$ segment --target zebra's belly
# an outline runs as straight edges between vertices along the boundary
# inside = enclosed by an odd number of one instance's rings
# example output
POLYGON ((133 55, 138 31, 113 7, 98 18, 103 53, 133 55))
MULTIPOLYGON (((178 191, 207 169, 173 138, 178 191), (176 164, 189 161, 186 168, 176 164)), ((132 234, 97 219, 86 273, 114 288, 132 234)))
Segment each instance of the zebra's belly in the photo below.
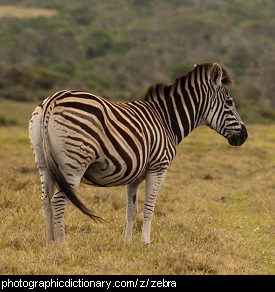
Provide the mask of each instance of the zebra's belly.
POLYGON ((98 186, 105 187, 124 185, 131 183, 144 176, 145 170, 145 165, 137 165, 129 161, 128 162, 122 161, 118 161, 114 162, 109 160, 105 158, 101 161, 97 161, 91 164, 86 171, 81 180, 82 183, 98 186))

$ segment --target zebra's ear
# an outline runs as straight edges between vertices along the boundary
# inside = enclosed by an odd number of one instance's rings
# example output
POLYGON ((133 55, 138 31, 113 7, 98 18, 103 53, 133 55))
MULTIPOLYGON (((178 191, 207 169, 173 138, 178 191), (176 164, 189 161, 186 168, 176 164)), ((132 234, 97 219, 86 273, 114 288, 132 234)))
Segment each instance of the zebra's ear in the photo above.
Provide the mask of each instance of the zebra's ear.
POLYGON ((216 63, 214 63, 211 68, 210 71, 210 77, 213 83, 218 86, 219 85, 221 85, 223 73, 222 69, 220 65, 216 63))

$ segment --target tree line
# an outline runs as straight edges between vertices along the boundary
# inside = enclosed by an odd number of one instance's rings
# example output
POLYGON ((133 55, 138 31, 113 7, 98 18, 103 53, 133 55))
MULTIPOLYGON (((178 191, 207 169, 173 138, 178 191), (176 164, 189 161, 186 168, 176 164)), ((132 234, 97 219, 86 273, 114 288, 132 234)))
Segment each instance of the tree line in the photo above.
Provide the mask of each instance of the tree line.
POLYGON ((128 100, 137 98, 142 95, 150 84, 157 82, 172 83, 174 79, 190 70, 194 64, 205 62, 219 62, 228 68, 237 84, 231 90, 241 111, 251 120, 266 117, 274 118, 275 100, 273 93, 275 91, 273 79, 275 67, 274 45, 275 43, 274 20, 275 3, 271 0, 232 1, 174 0, 169 1, 159 0, 128 0, 106 1, 84 0, 80 1, 66 0, 31 1, 3 0, 0 5, 13 5, 15 10, 22 9, 22 17, 7 16, 0 14, 0 97, 15 100, 27 101, 40 100, 58 90, 66 88, 86 90, 113 100, 128 100), (23 12, 27 7, 48 9, 57 12, 49 17, 27 17, 23 12))

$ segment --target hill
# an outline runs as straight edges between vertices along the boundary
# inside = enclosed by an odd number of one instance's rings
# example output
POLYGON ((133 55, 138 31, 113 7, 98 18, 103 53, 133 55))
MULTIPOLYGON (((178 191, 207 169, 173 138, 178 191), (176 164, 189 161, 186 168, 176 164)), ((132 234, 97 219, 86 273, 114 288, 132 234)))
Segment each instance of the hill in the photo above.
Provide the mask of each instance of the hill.
POLYGON ((0 96, 8 99, 28 101, 39 100, 60 89, 72 88, 90 91, 111 99, 129 100, 140 96, 150 84, 157 82, 171 83, 178 76, 185 73, 195 64, 206 62, 220 62, 228 68, 234 77, 236 85, 231 91, 247 121, 260 120, 264 117, 274 118, 275 100, 273 94, 275 87, 273 80, 275 64, 274 47, 275 42, 274 25, 275 3, 271 0, 232 1, 202 0, 171 1, 157 0, 138 1, 134 0, 102 1, 77 1, 69 0, 65 2, 61 0, 34 1, 2 0, 0 8, 0 96))

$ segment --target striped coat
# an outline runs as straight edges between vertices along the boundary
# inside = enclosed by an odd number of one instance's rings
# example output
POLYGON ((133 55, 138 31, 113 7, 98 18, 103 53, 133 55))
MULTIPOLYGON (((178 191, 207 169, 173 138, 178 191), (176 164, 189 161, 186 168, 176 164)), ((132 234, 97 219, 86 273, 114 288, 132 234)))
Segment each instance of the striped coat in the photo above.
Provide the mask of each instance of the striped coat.
POLYGON ((140 183, 146 179, 142 244, 150 244, 150 227, 157 194, 164 180, 167 169, 176 154, 176 146, 195 128, 201 124, 207 124, 228 139, 230 144, 238 146, 242 144, 247 137, 246 130, 235 108, 232 98, 224 85, 232 84, 232 79, 226 70, 217 64, 209 64, 198 65, 187 74, 180 77, 171 85, 155 84, 148 89, 143 99, 125 103, 114 103, 93 94, 77 91, 61 91, 44 100, 35 110, 30 121, 29 131, 31 143, 41 177, 42 189, 42 203, 46 220, 48 242, 55 238, 61 242, 65 241, 64 222, 64 215, 68 199, 83 212, 95 220, 100 219, 93 212, 85 207, 76 196, 75 192, 80 182, 103 187, 111 186, 126 185, 127 197, 127 216, 126 237, 129 242, 131 238, 133 224, 137 211, 137 194, 140 183), (58 188, 57 192, 53 194, 53 186, 56 182, 58 188))

